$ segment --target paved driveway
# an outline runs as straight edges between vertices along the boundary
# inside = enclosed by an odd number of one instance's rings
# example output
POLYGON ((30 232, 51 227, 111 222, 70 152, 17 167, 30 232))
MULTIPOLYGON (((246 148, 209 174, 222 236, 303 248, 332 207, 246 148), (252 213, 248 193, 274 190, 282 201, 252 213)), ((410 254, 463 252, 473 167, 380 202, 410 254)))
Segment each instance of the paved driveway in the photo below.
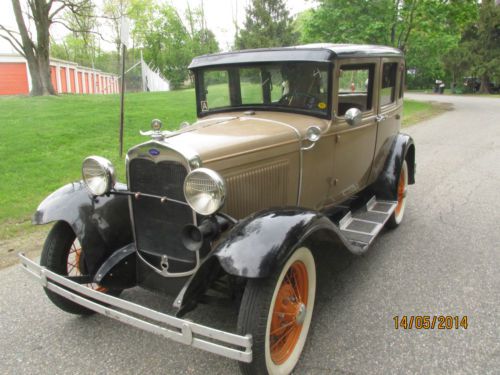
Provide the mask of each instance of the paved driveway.
MULTIPOLYGON (((396 374, 413 373, 436 374, 496 374, 500 368, 500 272, 500 99, 417 95, 407 95, 411 98, 452 102, 455 109, 429 121, 406 129, 414 137, 417 147, 417 184, 411 187, 405 220, 398 230, 383 233, 368 253, 360 257, 338 254, 325 263, 310 337, 296 374, 396 374), (468 315, 470 328, 455 330, 394 330, 394 315, 468 315)), ((234 362, 164 340, 101 316, 82 318, 67 315, 50 304, 39 287, 16 266, 0 271, 0 374, 37 373, 58 374, 234 374, 238 369, 234 362)), ((190 317, 225 329, 234 327, 236 318, 235 308, 200 308, 190 317)), ((134 290, 124 293, 125 297, 168 312, 171 300, 134 290)))

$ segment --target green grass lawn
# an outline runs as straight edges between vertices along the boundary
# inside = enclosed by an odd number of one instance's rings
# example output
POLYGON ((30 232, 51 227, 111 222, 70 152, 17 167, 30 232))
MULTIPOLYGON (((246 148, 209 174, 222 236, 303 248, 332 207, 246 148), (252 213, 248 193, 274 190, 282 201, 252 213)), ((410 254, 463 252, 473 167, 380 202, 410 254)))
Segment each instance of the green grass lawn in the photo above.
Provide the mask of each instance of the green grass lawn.
MULTIPOLYGON (((88 155, 97 154, 110 159, 117 168, 119 176, 124 177, 124 160, 118 157, 119 95, 98 95, 76 96, 65 95, 56 97, 0 97, 0 240, 34 229, 30 224, 30 218, 40 201, 48 194, 63 185, 80 178, 81 162, 88 155)), ((126 94, 126 108, 124 142, 124 151, 132 146, 148 139, 139 135, 139 130, 149 130, 151 118, 161 118, 166 129, 176 129, 182 121, 194 121, 196 116, 194 93, 193 89, 163 93, 148 93, 126 94)), ((412 119, 419 113, 425 113, 432 109, 431 104, 406 101, 404 118, 412 119)))
POLYGON ((404 104, 403 119, 402 127, 406 127, 425 120, 438 115, 446 111, 451 109, 451 105, 445 103, 429 102, 422 102, 409 100, 405 100, 404 104))

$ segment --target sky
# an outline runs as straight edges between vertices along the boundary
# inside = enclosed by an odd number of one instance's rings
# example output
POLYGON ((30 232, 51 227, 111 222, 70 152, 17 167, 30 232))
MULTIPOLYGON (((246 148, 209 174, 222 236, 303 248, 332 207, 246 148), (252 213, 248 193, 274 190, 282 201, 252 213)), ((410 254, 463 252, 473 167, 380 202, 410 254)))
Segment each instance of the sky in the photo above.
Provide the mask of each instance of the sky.
MULTIPOLYGON (((239 27, 243 25, 245 17, 245 9, 252 0, 159 0, 159 2, 167 2, 172 4, 178 11, 181 16, 183 16, 187 7, 188 2, 192 8, 199 7, 203 1, 205 12, 205 16, 207 23, 207 27, 214 32, 222 50, 228 50, 231 46, 234 40, 235 30, 233 19, 237 18, 239 27)), ((0 0, 0 24, 10 27, 17 30, 16 24, 12 8, 11 0, 0 0)), ((314 4, 314 0, 285 0, 292 16, 306 9, 311 8, 314 4)), ((68 31, 58 24, 51 28, 51 33, 56 41, 61 40, 68 31)), ((7 41, 0 39, 0 53, 5 52, 10 53, 14 52, 12 48, 7 41)), ((114 49, 113 45, 106 45, 107 43, 101 41, 101 47, 105 49, 114 49)), ((100 3, 103 0, 96 0, 100 3)))

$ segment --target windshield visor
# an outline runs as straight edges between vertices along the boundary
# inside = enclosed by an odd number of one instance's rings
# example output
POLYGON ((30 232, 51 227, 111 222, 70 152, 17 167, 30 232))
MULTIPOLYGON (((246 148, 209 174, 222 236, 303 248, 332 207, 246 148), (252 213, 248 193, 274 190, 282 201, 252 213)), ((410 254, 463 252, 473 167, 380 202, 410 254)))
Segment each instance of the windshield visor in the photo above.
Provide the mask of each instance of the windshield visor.
POLYGON ((330 111, 329 78, 329 65, 325 63, 315 63, 290 62, 278 64, 262 64, 247 66, 226 66, 196 70, 198 111, 201 116, 215 112, 248 109, 277 110, 295 112, 303 112, 322 117, 328 117, 330 111))

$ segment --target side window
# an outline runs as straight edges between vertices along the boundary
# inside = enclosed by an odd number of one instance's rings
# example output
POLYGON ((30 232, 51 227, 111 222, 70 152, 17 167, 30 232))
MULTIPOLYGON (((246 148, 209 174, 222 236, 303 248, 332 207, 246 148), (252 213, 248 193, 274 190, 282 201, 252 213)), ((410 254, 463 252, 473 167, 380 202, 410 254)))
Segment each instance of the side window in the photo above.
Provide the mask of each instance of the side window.
POLYGON ((394 102, 396 98, 395 94, 396 90, 396 79, 397 69, 398 63, 384 63, 383 65, 382 82, 382 86, 380 96, 380 107, 394 102))
POLYGON ((368 64, 364 65, 342 65, 339 80, 338 109, 338 115, 342 117, 349 108, 357 108, 363 111, 368 111, 372 109, 372 98, 375 64, 368 64))
POLYGON ((230 100, 228 82, 228 71, 217 71, 208 71, 204 73, 203 81, 204 93, 204 98, 202 98, 202 111, 206 111, 210 108, 221 107, 226 107, 230 105, 230 100))

